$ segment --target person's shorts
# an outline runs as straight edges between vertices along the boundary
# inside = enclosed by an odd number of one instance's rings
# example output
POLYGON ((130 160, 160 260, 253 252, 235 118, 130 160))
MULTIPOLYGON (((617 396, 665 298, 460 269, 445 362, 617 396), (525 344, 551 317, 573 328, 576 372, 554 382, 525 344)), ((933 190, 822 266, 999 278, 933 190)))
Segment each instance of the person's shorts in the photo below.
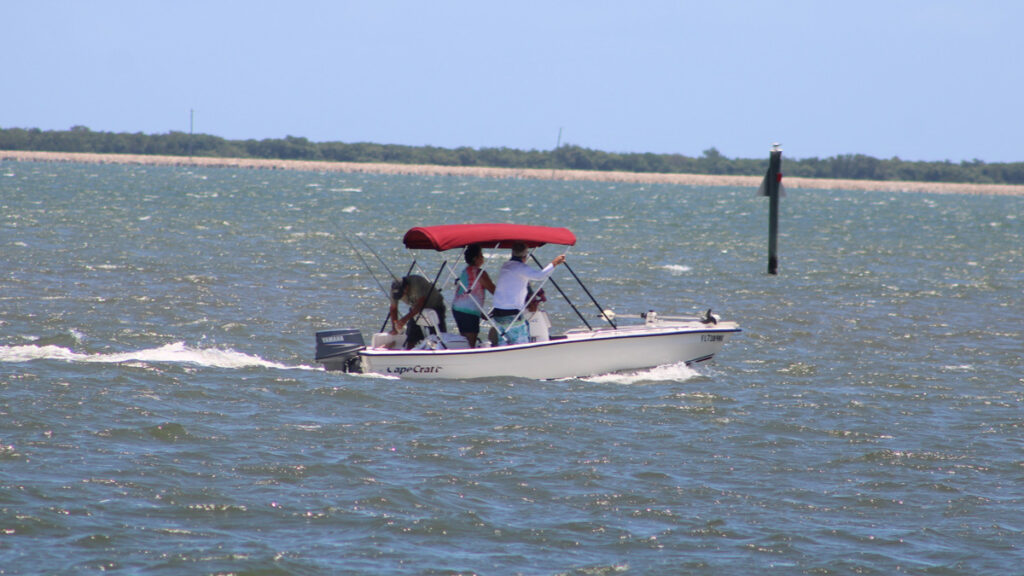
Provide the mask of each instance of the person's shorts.
POLYGON ((460 334, 474 334, 479 333, 480 327, 480 316, 455 310, 451 310, 460 334))
POLYGON ((500 335, 499 342, 502 344, 520 344, 529 342, 529 331, 527 323, 520 315, 517 320, 515 316, 493 316, 492 320, 500 335), (516 320, 514 323, 511 321, 516 320))

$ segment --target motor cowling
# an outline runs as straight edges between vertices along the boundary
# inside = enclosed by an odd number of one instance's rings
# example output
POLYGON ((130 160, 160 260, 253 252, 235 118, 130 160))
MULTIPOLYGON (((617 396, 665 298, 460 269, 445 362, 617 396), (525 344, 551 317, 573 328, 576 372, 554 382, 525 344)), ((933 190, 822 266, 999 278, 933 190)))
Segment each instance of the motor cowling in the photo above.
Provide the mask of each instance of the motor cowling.
POLYGON ((358 329, 335 329, 316 332, 316 361, 323 364, 325 369, 331 371, 362 372, 359 352, 365 348, 365 342, 361 333, 358 329))

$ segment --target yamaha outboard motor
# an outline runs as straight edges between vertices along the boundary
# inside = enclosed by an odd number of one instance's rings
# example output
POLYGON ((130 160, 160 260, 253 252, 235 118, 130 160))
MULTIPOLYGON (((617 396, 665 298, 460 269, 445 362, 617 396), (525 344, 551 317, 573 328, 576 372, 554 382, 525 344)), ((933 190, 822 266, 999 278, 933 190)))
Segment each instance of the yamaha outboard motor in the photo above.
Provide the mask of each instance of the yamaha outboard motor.
POLYGON ((325 369, 330 371, 361 372, 362 368, 358 354, 360 350, 365 349, 365 342, 358 329, 337 329, 335 330, 321 331, 316 333, 316 355, 315 360, 323 364, 325 369))

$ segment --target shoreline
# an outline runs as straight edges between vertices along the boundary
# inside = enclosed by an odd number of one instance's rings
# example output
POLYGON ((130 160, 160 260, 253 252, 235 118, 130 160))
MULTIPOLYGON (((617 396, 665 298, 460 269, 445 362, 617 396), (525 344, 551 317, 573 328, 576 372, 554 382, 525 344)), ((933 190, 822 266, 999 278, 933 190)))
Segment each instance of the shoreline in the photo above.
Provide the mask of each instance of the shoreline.
MULTIPOLYGON (((448 176, 505 179, 535 179, 539 180, 674 184, 692 186, 721 186, 758 188, 763 176, 743 176, 664 173, 646 173, 549 169, 530 169, 428 165, 230 158, 28 151, 0 151, 0 161, 33 162, 51 162, 196 167, 212 167, 376 174, 448 176)), ((837 189, 859 191, 882 191, 1024 196, 1024 185, 855 180, 785 177, 783 184, 790 189, 837 189)))

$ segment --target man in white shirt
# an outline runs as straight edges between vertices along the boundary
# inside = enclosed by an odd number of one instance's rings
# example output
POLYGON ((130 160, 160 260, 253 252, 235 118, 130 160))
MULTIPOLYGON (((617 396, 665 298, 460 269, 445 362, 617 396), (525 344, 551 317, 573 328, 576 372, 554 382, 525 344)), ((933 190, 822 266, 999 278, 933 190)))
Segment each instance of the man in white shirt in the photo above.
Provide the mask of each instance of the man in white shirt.
POLYGON ((556 257, 550 264, 539 270, 526 264, 525 260, 529 253, 528 247, 520 242, 513 245, 511 259, 503 265, 499 273, 494 293, 492 318, 498 325, 501 341, 508 344, 515 344, 529 342, 529 332, 525 321, 520 313, 525 305, 529 280, 538 281, 546 279, 558 265, 565 262, 564 254, 556 257))

